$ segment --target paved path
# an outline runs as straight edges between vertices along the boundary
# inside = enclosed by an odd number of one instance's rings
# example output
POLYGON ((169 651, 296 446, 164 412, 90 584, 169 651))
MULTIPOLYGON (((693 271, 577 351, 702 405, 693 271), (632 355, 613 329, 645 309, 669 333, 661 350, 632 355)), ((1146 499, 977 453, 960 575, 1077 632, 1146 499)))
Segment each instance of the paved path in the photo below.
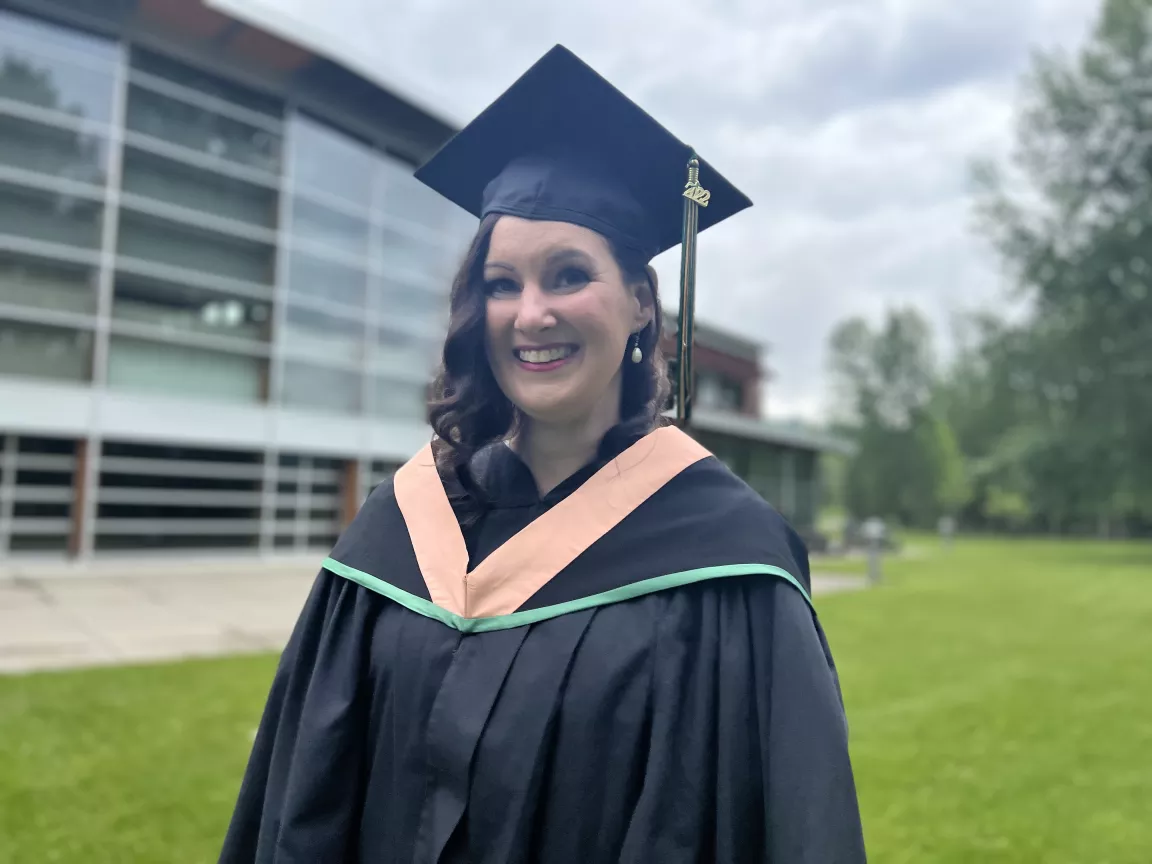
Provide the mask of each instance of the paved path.
MULTIPOLYGON (((82 568, 68 565, 0 567, 0 674, 41 670, 280 650, 291 631, 317 570, 317 558, 244 563, 102 562, 82 568)), ((849 576, 815 575, 814 594, 863 588, 861 578, 849 576)))

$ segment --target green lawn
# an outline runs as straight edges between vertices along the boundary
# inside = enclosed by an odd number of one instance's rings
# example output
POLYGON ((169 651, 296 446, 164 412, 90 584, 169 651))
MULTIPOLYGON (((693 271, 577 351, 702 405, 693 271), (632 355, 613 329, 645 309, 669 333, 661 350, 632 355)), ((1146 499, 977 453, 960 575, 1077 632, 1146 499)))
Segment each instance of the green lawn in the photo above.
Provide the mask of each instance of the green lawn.
POLYGON ((1015 864, 1147 864, 1152 858, 1152 544, 967 540, 945 556, 933 539, 909 538, 907 558, 889 563, 883 587, 865 596, 827 598, 818 604, 839 666, 849 712, 852 746, 871 859, 880 862, 1011 862, 1015 864))
MULTIPOLYGON (((1152 842, 1152 545, 966 540, 944 555, 930 538, 910 538, 907 556, 887 563, 884 585, 867 593, 823 598, 817 602, 840 666, 850 718, 854 756, 871 860, 878 862, 1011 862, 1015 864, 1148 864, 1152 842)), ((214 861, 274 665, 274 658, 262 657, 0 679, 0 862, 164 862, 168 864, 214 861)))

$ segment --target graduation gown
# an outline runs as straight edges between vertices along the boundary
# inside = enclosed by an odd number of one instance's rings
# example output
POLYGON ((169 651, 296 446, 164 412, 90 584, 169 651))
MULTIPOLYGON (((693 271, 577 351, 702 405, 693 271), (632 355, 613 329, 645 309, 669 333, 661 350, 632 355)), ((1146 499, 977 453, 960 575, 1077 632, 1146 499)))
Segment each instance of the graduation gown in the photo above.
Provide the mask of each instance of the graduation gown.
POLYGON ((481 521, 461 533, 427 448, 375 490, 324 563, 279 663, 220 859, 224 864, 318 864, 322 862, 549 864, 737 862, 863 862, 865 857, 838 680, 828 646, 810 600, 807 555, 800 538, 768 504, 685 433, 669 426, 642 436, 609 433, 592 463, 542 498, 525 464, 503 443, 482 452, 477 471, 490 502, 481 521))

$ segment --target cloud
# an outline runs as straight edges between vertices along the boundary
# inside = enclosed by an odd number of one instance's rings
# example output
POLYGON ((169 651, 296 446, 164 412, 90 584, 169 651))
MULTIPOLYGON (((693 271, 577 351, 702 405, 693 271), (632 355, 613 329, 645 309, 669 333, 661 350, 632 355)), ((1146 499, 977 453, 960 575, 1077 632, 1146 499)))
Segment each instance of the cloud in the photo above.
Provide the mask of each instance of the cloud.
MULTIPOLYGON (((824 352, 829 331, 851 313, 878 317, 890 303, 914 303, 928 313, 945 339, 948 315, 957 308, 991 302, 1002 288, 996 262, 971 230, 965 171, 972 156, 1005 152, 1011 140, 1015 86, 1034 46, 1069 45, 1081 40, 1098 7, 1097 0, 633 0, 587 0, 580 4, 537 3, 530 0, 430 0, 382 6, 375 0, 264 0, 314 26, 328 29, 365 60, 419 82, 461 118, 475 114, 556 41, 571 47, 752 196, 755 207, 701 235, 697 308, 701 317, 767 343, 777 379, 769 388, 768 411, 817 413, 824 397, 824 352)), ((674 298, 679 259, 671 252, 657 261, 665 298, 674 298)))
POLYGON ((775 87, 769 102, 808 118, 822 119, 837 113, 885 103, 937 95, 955 87, 995 79, 1018 68, 1026 47, 1027 5, 983 0, 968 0, 963 4, 913 3, 887 15, 877 14, 877 8, 857 4, 828 16, 782 86, 775 87))
MULTIPOLYGON (((828 332, 844 317, 857 314, 878 318, 889 304, 914 304, 931 317, 945 338, 951 312, 988 301, 1000 290, 995 265, 970 230, 970 209, 963 166, 974 155, 1004 149, 1010 109, 994 87, 963 86, 932 100, 890 103, 851 113, 842 113, 801 135, 773 126, 755 131, 732 126, 722 131, 720 146, 745 169, 760 198, 749 214, 712 229, 701 238, 699 300, 700 315, 732 326, 742 334, 771 343, 770 360, 780 377, 770 394, 769 406, 801 402, 807 411, 823 392, 824 353, 828 332)), ((660 261, 661 279, 675 279, 675 260, 660 261)))

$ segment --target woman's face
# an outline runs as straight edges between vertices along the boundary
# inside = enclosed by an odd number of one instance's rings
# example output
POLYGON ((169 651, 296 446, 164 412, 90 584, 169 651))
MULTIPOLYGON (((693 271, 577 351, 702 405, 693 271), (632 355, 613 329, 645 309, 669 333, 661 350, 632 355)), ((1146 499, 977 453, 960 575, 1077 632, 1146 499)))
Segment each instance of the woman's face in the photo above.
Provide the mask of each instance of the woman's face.
POLYGON ((528 417, 544 423, 578 423, 596 414, 613 424, 618 418, 622 361, 631 335, 646 326, 652 313, 651 295, 644 285, 628 285, 605 238, 592 230, 564 222, 548 222, 503 216, 494 225, 484 269, 486 304, 486 348, 490 365, 501 390, 528 417))

